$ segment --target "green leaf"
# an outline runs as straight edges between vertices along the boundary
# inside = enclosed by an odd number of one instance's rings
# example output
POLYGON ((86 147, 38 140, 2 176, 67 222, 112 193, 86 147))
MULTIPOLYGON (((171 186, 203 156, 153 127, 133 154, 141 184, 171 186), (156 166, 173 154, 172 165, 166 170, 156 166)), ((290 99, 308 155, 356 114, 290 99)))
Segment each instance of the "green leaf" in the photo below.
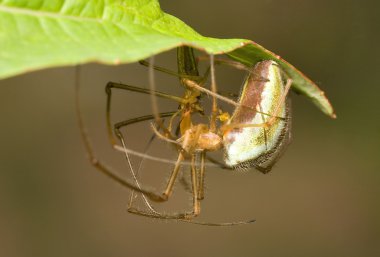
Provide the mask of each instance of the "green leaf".
POLYGON ((183 45, 188 45, 211 54, 229 53, 231 57, 243 63, 251 65, 262 59, 270 59, 277 60, 284 70, 294 81, 293 87, 299 92, 311 98, 321 110, 330 116, 334 116, 333 109, 325 96, 316 85, 291 65, 262 47, 249 40, 239 39, 217 39, 202 36, 178 19, 161 11, 158 0, 0 0, 0 79, 30 71, 49 67, 80 64, 91 62, 98 62, 106 64, 117 64, 134 62, 173 48, 183 45))

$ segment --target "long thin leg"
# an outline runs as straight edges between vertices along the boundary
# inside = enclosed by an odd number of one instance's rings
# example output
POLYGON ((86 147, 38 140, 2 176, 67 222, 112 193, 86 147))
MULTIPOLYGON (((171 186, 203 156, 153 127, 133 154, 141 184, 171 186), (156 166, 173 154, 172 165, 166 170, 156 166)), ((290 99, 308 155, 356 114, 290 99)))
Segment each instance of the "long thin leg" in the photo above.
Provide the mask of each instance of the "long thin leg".
MULTIPOLYGON (((120 130, 121 128, 138 122, 154 119, 154 115, 147 115, 139 117, 130 119, 127 119, 129 120, 119 122, 114 125, 114 129, 116 136, 120 139, 118 140, 122 140, 122 134, 120 130)), ((168 138, 166 138, 163 134, 159 133, 156 127, 152 125, 152 128, 155 134, 165 141, 172 143, 179 149, 179 144, 174 140, 169 138, 173 138, 174 137, 170 134, 168 138)), ((178 112, 166 112, 158 114, 161 117, 173 117, 178 112)), ((114 149, 119 150, 115 140, 114 141, 112 131, 109 127, 108 129, 110 134, 108 138, 112 138, 113 145, 114 149)), ((124 153, 127 154, 127 149, 125 149, 124 153)))
POLYGON ((214 60, 214 56, 212 55, 210 55, 210 59, 211 75, 211 92, 213 93, 212 98, 212 107, 210 123, 210 132, 216 132, 216 122, 219 109, 218 108, 216 94, 217 96, 217 91, 215 77, 214 60))
POLYGON ((258 113, 260 113, 267 116, 273 117, 277 119, 284 119, 281 117, 273 116, 273 115, 266 113, 256 109, 249 106, 243 105, 229 98, 213 92, 203 87, 195 82, 190 80, 184 79, 184 83, 186 83, 186 85, 192 88, 195 88, 200 91, 207 94, 219 99, 229 104, 233 105, 237 107, 243 107, 249 109, 254 110, 258 113))
MULTIPOLYGON (((142 188, 141 187, 137 178, 137 176, 142 166, 142 164, 145 159, 146 158, 142 158, 138 169, 135 173, 132 165, 128 154, 125 150, 125 155, 128 165, 129 165, 129 169, 134 180, 138 188, 142 188)), ((125 126, 129 125, 127 121, 116 124, 115 127, 116 135, 117 135, 122 143, 124 149, 126 149, 126 146, 124 138, 122 134, 119 129, 123 126, 125 126)), ((143 199, 146 205, 151 212, 157 215, 161 215, 160 213, 155 210, 146 197, 142 192, 141 194, 143 199)), ((129 207, 127 208, 133 208, 132 206, 134 198, 134 191, 133 189, 130 196, 129 207)), ((153 134, 153 135, 149 141, 145 151, 144 152, 145 154, 150 144, 154 139, 156 135, 157 134, 153 134)), ((147 118, 151 118, 151 120, 154 116, 150 115, 151 117, 148 116, 147 118)), ((137 121, 141 121, 141 118, 140 120, 137 121)))
POLYGON ((163 198, 167 200, 170 196, 172 192, 174 184, 181 166, 181 163, 184 159, 184 152, 185 151, 181 150, 178 157, 177 161, 173 170, 171 174, 165 190, 163 194, 163 198))
MULTIPOLYGON (((125 140, 121 132, 120 133, 120 128, 124 126, 127 126, 136 122, 142 121, 145 120, 153 119, 155 117, 152 115, 147 115, 145 116, 136 118, 121 122, 118 123, 114 125, 115 129, 115 133, 121 142, 123 146, 126 151, 126 148, 125 140)), ((128 165, 129 165, 129 169, 137 187, 141 189, 141 187, 137 178, 137 173, 139 172, 141 165, 145 158, 141 159, 140 166, 137 172, 135 173, 133 168, 128 154, 127 151, 124 152, 128 165)), ((158 212, 154 210, 154 209, 146 198, 144 194, 142 192, 142 197, 146 205, 150 210, 152 212, 156 214, 160 214, 158 212)), ((178 112, 170 112, 168 113, 164 113, 158 114, 161 116, 159 117, 166 116, 172 116, 178 112)), ((130 199, 129 208, 132 208, 132 204, 134 196, 134 191, 132 191, 130 199)), ((155 133, 151 139, 150 142, 153 140, 156 134, 160 135, 154 126, 153 127, 155 133)), ((176 166, 176 168, 178 163, 177 161, 176 166)), ((164 138, 168 140, 170 139, 164 138)))
POLYGON ((229 226, 246 225, 254 223, 257 220, 253 219, 244 221, 230 222, 223 222, 219 223, 207 222, 197 221, 190 219, 189 220, 187 214, 167 215, 163 214, 159 215, 157 215, 153 213, 145 212, 135 208, 129 208, 128 211, 129 212, 136 215, 152 218, 171 220, 177 220, 182 222, 194 224, 198 225, 211 226, 229 226))
MULTIPOLYGON (((123 121, 116 123, 114 126, 115 129, 119 129, 119 130, 123 127, 136 123, 140 122, 154 119, 154 116, 152 115, 146 115, 142 116, 133 118, 123 121)), ((170 117, 173 115, 177 113, 178 112, 172 111, 174 112, 163 112, 158 115, 163 118, 170 117)))
POLYGON ((155 70, 171 75, 175 76, 182 79, 189 79, 195 81, 200 84, 203 85, 207 78, 210 70, 208 68, 203 76, 198 76, 199 73, 197 67, 198 61, 195 59, 194 54, 192 49, 188 47, 179 47, 177 50, 177 58, 178 72, 173 71, 159 66, 154 65, 144 60, 139 61, 139 63, 147 67, 151 67, 155 70))
MULTIPOLYGON (((192 182, 193 204, 193 211, 191 214, 186 214, 185 218, 186 217, 190 216, 192 217, 198 215, 200 210, 200 206, 198 198, 198 187, 197 189, 198 184, 196 171, 195 166, 195 158, 192 154, 191 173, 192 182)), ((184 159, 185 151, 183 150, 182 149, 179 153, 178 159, 167 184, 167 186, 163 194, 163 198, 168 199, 170 196, 172 192, 173 188, 175 182, 181 166, 181 163, 184 159)), ((189 141, 189 134, 186 134, 184 141, 185 148, 189 141)), ((132 170, 131 164, 130 166, 131 170, 132 170)), ((136 183, 138 184, 137 180, 136 178, 136 183)), ((135 177, 135 174, 132 175, 135 177)))
MULTIPOLYGON (((126 90, 136 92, 147 94, 151 94, 151 90, 133 86, 112 82, 108 82, 105 89, 107 96, 106 113, 106 117, 108 132, 109 140, 112 145, 116 145, 116 141, 113 135, 111 121, 110 112, 111 114, 111 104, 112 90, 110 89, 114 88, 126 90)), ((158 96, 176 101, 180 103, 183 103, 184 99, 164 93, 157 91, 156 91, 152 93, 158 96)), ((151 117, 154 118, 154 115, 151 117)))
POLYGON ((154 201, 164 201, 165 199, 160 195, 156 193, 150 189, 140 188, 136 186, 134 182, 123 178, 118 175, 100 161, 95 155, 85 128, 80 107, 79 87, 80 83, 80 69, 78 65, 76 68, 75 81, 76 81, 75 85, 76 87, 75 94, 75 100, 78 123, 80 129, 80 133, 89 159, 92 165, 105 175, 117 182, 124 187, 144 193, 147 196, 154 201))
POLYGON ((182 78, 185 78, 193 80, 198 80, 203 78, 201 76, 197 76, 185 74, 181 74, 176 72, 159 66, 153 65, 149 62, 144 60, 140 60, 139 63, 144 66, 148 67, 152 67, 156 70, 167 74, 182 78))
POLYGON ((200 210, 200 203, 198 198, 199 194, 199 190, 197 186, 201 182, 197 182, 197 176, 195 166, 195 158, 196 157, 192 156, 191 177, 192 183, 193 205, 193 211, 189 213, 181 213, 169 215, 167 214, 163 214, 159 213, 154 210, 150 212, 143 211, 133 207, 129 205, 128 212, 136 215, 148 217, 152 218, 165 219, 169 219, 176 220, 188 223, 207 226, 228 226, 245 225, 254 223, 255 219, 245 221, 229 222, 215 223, 209 222, 195 221, 191 219, 195 217, 199 214, 200 210))
POLYGON ((204 199, 204 186, 205 168, 205 155, 206 155, 205 151, 202 151, 200 155, 200 163, 199 180, 198 193, 197 198, 200 200, 204 199))
MULTIPOLYGON (((145 160, 145 158, 142 158, 139 164, 139 166, 135 174, 133 171, 133 169, 131 165, 130 164, 130 169, 132 173, 132 175, 135 179, 136 184, 140 187, 138 184, 139 184, 137 177, 142 167, 143 163, 145 160)), ((143 193, 141 193, 141 195, 145 204, 149 210, 153 213, 157 215, 161 215, 160 213, 155 210, 143 193)), ((132 209, 133 204, 135 197, 135 192, 133 189, 130 195, 130 200, 128 205, 128 209, 132 209)), ((147 153, 150 146, 154 139, 156 138, 156 134, 154 132, 148 143, 144 151, 145 155, 147 153)), ((120 135, 120 139, 122 142, 124 148, 126 149, 124 139, 121 133, 120 135)), ((128 154, 129 153, 125 152, 126 158, 128 162, 129 163, 130 163, 128 154)))
MULTIPOLYGON (((239 62, 234 61, 226 59, 220 58, 215 58, 214 60, 215 64, 222 64, 230 66, 235 68, 238 69, 242 70, 247 71, 250 73, 252 72, 252 69, 251 69, 245 65, 239 62)), ((210 57, 208 56, 198 56, 197 59, 197 61, 206 61, 210 60, 210 57)))
POLYGON ((198 193, 199 195, 198 188, 198 181, 196 171, 195 158, 195 154, 192 155, 191 175, 192 188, 193 204, 193 212, 191 216, 191 217, 195 217, 199 215, 200 211, 200 202, 198 198, 198 193))
POLYGON ((179 103, 185 103, 185 99, 172 95, 158 91, 153 91, 153 92, 149 89, 147 89, 130 85, 120 83, 112 82, 108 82, 106 86, 106 93, 109 94, 110 94, 109 90, 113 88, 121 89, 136 92, 146 94, 153 94, 153 95, 168 99, 173 100, 179 103))
POLYGON ((157 125, 167 133, 169 133, 168 129, 164 126, 162 120, 159 116, 159 111, 158 107, 157 98, 155 94, 154 94, 156 91, 155 85, 154 70, 153 66, 154 64, 154 56, 150 57, 150 58, 152 65, 149 66, 149 77, 148 75, 149 81, 150 92, 151 106, 152 112, 155 118, 155 121, 157 125))
POLYGON ((151 126, 153 130, 153 131, 156 135, 159 138, 170 143, 174 144, 179 149, 181 148, 181 144, 175 140, 171 139, 170 139, 164 135, 159 132, 156 127, 152 123, 151 126))
POLYGON ((203 76, 191 75, 183 73, 178 73, 174 71, 164 68, 159 66, 153 65, 149 62, 144 60, 139 61, 140 64, 145 66, 148 67, 152 66, 154 70, 155 70, 171 75, 175 76, 179 78, 193 80, 202 85, 205 83, 209 75, 210 71, 210 67, 207 68, 203 76))
MULTIPOLYGON (((188 213, 181 213, 169 215, 167 214, 161 214, 156 212, 152 212, 148 213, 144 211, 138 209, 131 206, 127 210, 132 213, 143 216, 159 218, 168 219, 190 219, 198 215, 200 211, 200 205, 199 201, 197 197, 198 192, 197 185, 198 184, 197 180, 197 176, 195 168, 195 158, 196 157, 192 156, 191 175, 192 184, 193 206, 193 211, 188 213)), ((164 193, 163 192, 164 197, 169 197, 172 191, 174 183, 178 174, 181 163, 184 158, 183 151, 181 151, 178 158, 177 162, 169 179, 167 187, 164 193)))
MULTIPOLYGON (((139 168, 137 172, 134 171, 130 158, 127 152, 125 152, 126 161, 127 161, 129 168, 129 169, 134 180, 136 185, 139 189, 141 192, 141 186, 139 182, 137 177, 141 167, 142 163, 144 159, 140 162, 139 168)), ((146 197, 143 193, 141 193, 144 201, 149 210, 154 213, 157 213, 153 207, 151 205, 146 197)), ((130 199, 129 206, 131 206, 133 202, 135 190, 132 190, 130 195, 130 199)), ((120 139, 124 148, 125 149, 126 149, 126 145, 124 139, 121 137, 120 139)), ((148 144, 148 147, 146 148, 149 148, 150 143, 153 141, 154 137, 152 137, 148 144)))
MULTIPOLYGON (((153 65, 153 69, 169 74, 180 78, 187 79, 194 81, 197 81, 197 84, 202 85, 205 83, 210 73, 211 67, 209 66, 206 70, 203 76, 197 76, 184 74, 180 74, 176 72, 170 70, 159 66, 153 65)), ((223 96, 227 96, 238 97, 238 95, 233 93, 227 92, 217 92, 217 94, 219 94, 223 96)), ((149 90, 144 89, 142 88, 136 87, 135 86, 136 90, 131 90, 134 91, 149 94, 149 90), (144 92, 141 91, 143 90, 144 92)), ((151 64, 148 62, 144 60, 140 61, 139 62, 139 63, 145 66, 149 67, 151 64)), ((216 59, 216 64, 220 64, 220 63, 219 59, 216 59)), ((243 69, 249 71, 251 71, 247 68, 243 69)), ((119 83, 118 83, 114 83, 116 84, 123 85, 119 83)), ((155 95, 159 96, 161 95, 157 94, 155 95)), ((114 82, 109 82, 112 83, 114 82)), ((159 93, 161 92, 156 92, 159 93)))
MULTIPOLYGON (((169 219, 190 219, 195 217, 199 215, 200 211, 200 202, 198 198, 198 181, 196 172, 195 161, 195 155, 192 155, 191 162, 192 163, 191 168, 192 195, 193 201, 193 211, 189 213, 180 213, 171 215, 156 213, 158 212, 149 213, 139 210, 130 206, 128 211, 138 215, 154 217, 169 219)), ((164 193, 164 196, 169 197, 172 191, 173 186, 179 170, 180 164, 184 157, 181 151, 179 155, 177 163, 170 177, 167 188, 164 193)))
MULTIPOLYGON (((131 149, 125 148, 125 150, 122 146, 116 145, 115 144, 114 149, 122 153, 128 153, 128 154, 149 160, 157 162, 175 165, 176 161, 171 160, 150 155, 145 154, 142 152, 135 151, 131 149)), ((206 159, 210 161, 204 165, 210 167, 218 167, 224 169, 232 170, 233 169, 229 167, 206 155, 206 159)), ((183 161, 182 164, 184 166, 191 166, 191 162, 185 161, 183 161)))

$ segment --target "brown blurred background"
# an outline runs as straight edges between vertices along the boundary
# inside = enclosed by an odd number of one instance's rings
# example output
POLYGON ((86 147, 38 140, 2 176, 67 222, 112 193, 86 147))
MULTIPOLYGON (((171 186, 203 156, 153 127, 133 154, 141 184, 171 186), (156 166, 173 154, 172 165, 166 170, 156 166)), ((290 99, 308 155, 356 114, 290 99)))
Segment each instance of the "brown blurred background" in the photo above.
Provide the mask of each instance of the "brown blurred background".
MULTIPOLYGON (((357 256, 380 256, 380 130, 378 42, 379 36, 375 27, 380 6, 377 1, 266 0, 254 1, 235 0, 231 4, 220 1, 172 1, 162 0, 162 9, 182 19, 203 35, 225 38, 246 38, 251 39, 280 55, 317 82, 327 94, 336 109, 338 120, 332 120, 324 115, 305 97, 292 94, 294 119, 293 124, 293 142, 270 174, 263 175, 256 171, 236 172, 208 168, 206 198, 203 202, 200 220, 211 221, 234 221, 256 218, 257 222, 251 225, 232 227, 206 227, 178 222, 167 222, 139 217, 126 213, 129 192, 95 170, 86 159, 77 124, 74 106, 74 68, 59 68, 35 72, 0 81, 0 257, 117 256, 357 256)), ((140 86, 148 86, 147 69, 139 65, 126 65, 114 67, 91 64, 81 68, 81 103, 89 133, 98 156, 122 174, 129 175, 122 155, 113 152, 107 141, 105 126, 105 99, 104 86, 109 81, 117 81, 140 86)), ((149 96, 115 91, 113 120, 117 121, 150 113, 149 96)), ((223 89, 237 93, 244 75, 229 68, 217 67, 217 83, 223 89)), ((162 188, 171 166, 146 162, 144 172, 146 183, 162 188)), ((129 127, 126 140, 131 148, 142 150, 151 133, 147 123, 129 127)), ((161 209, 171 211, 189 208, 189 197, 177 186, 177 193, 171 201, 161 209)), ((156 72, 157 86, 160 90, 180 94, 177 79, 156 72)), ((156 57, 156 63, 175 70, 175 51, 156 57)), ((165 143, 156 142, 152 147, 152 154, 164 154, 175 159, 175 152, 165 143)), ((159 102, 162 112, 176 109, 175 104, 164 100, 159 102)))

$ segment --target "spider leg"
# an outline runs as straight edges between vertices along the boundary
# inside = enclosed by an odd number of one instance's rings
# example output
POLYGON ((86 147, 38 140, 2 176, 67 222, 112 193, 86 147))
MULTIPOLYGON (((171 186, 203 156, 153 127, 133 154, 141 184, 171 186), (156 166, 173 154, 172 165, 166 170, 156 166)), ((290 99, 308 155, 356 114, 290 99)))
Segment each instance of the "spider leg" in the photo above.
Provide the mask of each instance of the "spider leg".
MULTIPOLYGON (((151 90, 138 87, 114 82, 108 82, 105 90, 107 95, 106 114, 107 126, 108 130, 108 134, 110 142, 113 146, 116 145, 116 141, 113 135, 110 115, 111 111, 111 107, 112 91, 111 89, 115 88, 125 90, 141 93, 147 94, 151 94, 152 92, 151 90)), ((176 101, 182 104, 185 100, 181 98, 157 91, 153 91, 153 94, 160 97, 165 98, 176 101)), ((147 115, 140 118, 136 118, 140 121, 151 119, 155 119, 155 115, 147 115)), ((129 122, 133 122, 128 120, 129 121, 118 123, 117 126, 119 127, 130 124, 129 122)), ((166 116, 167 113, 163 113, 165 117, 171 116, 175 114, 174 112, 166 116)))
MULTIPOLYGON (((191 219, 199 215, 200 211, 200 203, 198 197, 198 182, 195 165, 195 155, 192 155, 191 160, 192 165, 191 166, 191 177, 192 187, 193 209, 191 212, 187 212, 174 214, 165 214, 159 213, 155 211, 147 212, 131 206, 128 207, 128 212, 138 215, 143 216, 156 218, 167 219, 186 220, 191 219)), ((173 187, 175 181, 178 174, 181 162, 184 158, 183 149, 179 154, 177 162, 169 179, 167 187, 164 193, 163 192, 164 197, 168 198, 171 194, 173 187)))
POLYGON ((202 77, 198 75, 189 75, 184 73, 180 73, 155 65, 153 65, 149 62, 145 60, 140 60, 139 63, 140 64, 147 67, 153 67, 153 69, 170 75, 181 78, 185 78, 193 80, 197 80, 202 79, 202 77))
MULTIPOLYGON (((248 220, 244 221, 228 222, 222 222, 218 223, 212 222, 206 222, 198 221, 191 219, 198 215, 200 211, 200 195, 200 191, 203 187, 203 182, 201 182, 202 174, 198 182, 195 165, 195 157, 193 154, 192 158, 191 175, 192 186, 193 204, 193 211, 189 212, 172 214, 165 214, 159 213, 154 210, 154 211, 147 212, 131 206, 129 206, 128 211, 129 212, 136 215, 152 218, 162 219, 169 220, 175 220, 187 223, 206 226, 230 226, 245 225, 254 223, 255 219, 248 220), (202 185, 202 186, 198 187, 197 185, 202 185)), ((201 167, 204 166, 204 160, 205 152, 201 152, 201 167)))
POLYGON ((200 154, 200 167, 199 174, 198 189, 198 193, 197 197, 199 200, 203 200, 204 198, 204 185, 205 167, 205 160, 206 152, 204 151, 203 150, 200 154))
MULTIPOLYGON (((215 64, 220 65, 227 65, 235 68, 238 69, 250 72, 251 74, 252 70, 250 68, 243 64, 239 62, 221 58, 215 58, 214 60, 215 64)), ((208 61, 212 58, 209 56, 199 56, 196 58, 198 62, 201 61, 208 61)))
POLYGON ((121 176, 114 172, 111 168, 107 167, 104 163, 97 158, 92 147, 90 140, 87 134, 87 131, 85 127, 80 107, 79 86, 80 76, 79 78, 80 68, 81 67, 77 66, 76 71, 75 78, 76 82, 75 95, 75 101, 77 117, 81 136, 84 143, 85 149, 91 164, 97 169, 101 172, 121 185, 127 188, 143 193, 153 201, 163 201, 167 200, 153 190, 151 189, 144 188, 140 188, 134 183, 136 182, 126 179, 122 178, 121 176))

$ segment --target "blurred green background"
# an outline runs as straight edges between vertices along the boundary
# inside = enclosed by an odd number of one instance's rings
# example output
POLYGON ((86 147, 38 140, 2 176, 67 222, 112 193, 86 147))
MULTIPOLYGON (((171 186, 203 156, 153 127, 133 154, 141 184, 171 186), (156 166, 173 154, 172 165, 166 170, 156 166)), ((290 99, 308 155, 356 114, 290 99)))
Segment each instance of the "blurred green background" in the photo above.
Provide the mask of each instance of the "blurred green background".
MULTIPOLYGON (((201 221, 234 221, 256 218, 257 222, 251 225, 232 227, 206 227, 183 223, 147 219, 126 213, 129 192, 96 171, 87 161, 77 125, 74 104, 74 68, 58 68, 30 73, 0 82, 0 257, 55 256, 276 256, 380 256, 380 131, 379 84, 378 17, 380 5, 378 1, 265 0, 255 1, 236 0, 231 3, 213 0, 172 1, 161 0, 163 10, 182 19, 203 35, 225 38, 249 38, 278 54, 301 70, 320 85, 335 107, 339 119, 333 120, 325 116, 306 98, 292 94, 293 112, 293 141, 286 153, 269 174, 263 175, 256 171, 236 172, 208 169, 206 198, 202 203, 201 221)), ((122 156, 113 152, 107 141, 105 126, 105 99, 104 86, 109 80, 141 86, 148 86, 147 68, 134 64, 115 67, 92 64, 81 68, 81 102, 87 127, 98 156, 126 176, 128 171, 122 156)), ((113 120, 116 121, 150 113, 149 96, 115 91, 113 120)), ((222 88, 237 93, 244 75, 219 66, 216 71, 218 85, 222 88)), ((147 163, 144 169, 146 183, 161 189, 171 166, 147 163)), ((127 143, 134 149, 142 149, 150 135, 149 126, 145 123, 128 128, 127 143)), ((178 194, 161 209, 168 211, 182 210, 190 207, 188 196, 177 186, 178 194)), ((180 94, 177 80, 165 75, 156 73, 157 87, 163 91, 180 94)), ((156 57, 156 63, 175 70, 175 50, 156 57)), ((175 153, 167 144, 158 142, 152 146, 152 154, 164 153, 175 159, 175 153)), ((160 111, 175 110, 176 105, 167 101, 160 101, 160 111)))

